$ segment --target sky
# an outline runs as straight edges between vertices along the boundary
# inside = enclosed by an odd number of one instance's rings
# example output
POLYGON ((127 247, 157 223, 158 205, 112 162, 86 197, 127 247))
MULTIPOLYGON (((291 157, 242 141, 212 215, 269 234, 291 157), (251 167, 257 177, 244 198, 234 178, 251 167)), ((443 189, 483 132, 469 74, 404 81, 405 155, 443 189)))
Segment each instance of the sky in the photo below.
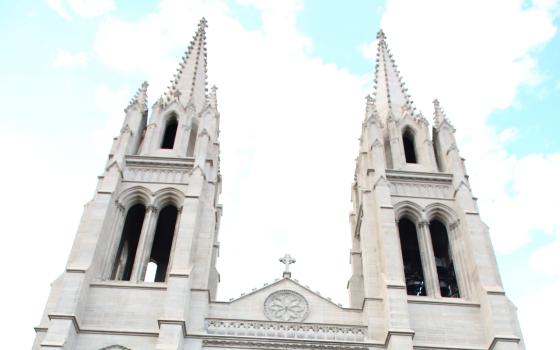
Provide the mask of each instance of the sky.
POLYGON ((283 266, 277 259, 288 252, 298 260, 292 267, 294 279, 347 306, 346 282, 349 277, 350 230, 349 225, 350 189, 367 93, 372 93, 376 32, 382 28, 416 107, 429 119, 433 112, 430 102, 437 97, 457 130, 457 139, 483 219, 488 224, 506 292, 516 305, 528 349, 542 349, 556 343, 556 315, 560 314, 560 220, 560 187, 557 182, 560 172, 559 106, 560 102, 560 2, 556 0, 432 0, 416 1, 222 0, 202 1, 36 0, 0 2, 0 98, 2 105, 0 139, 4 169, 0 174, 3 187, 1 245, 5 259, 1 327, 12 330, 2 340, 13 348, 30 347, 53 280, 62 273, 84 205, 91 198, 114 137, 120 129, 126 105, 144 79, 149 82, 150 106, 164 91, 202 16, 208 18, 208 82, 218 87, 223 190, 220 200, 224 206, 218 266, 221 276, 218 298, 225 301, 281 277, 283 266))

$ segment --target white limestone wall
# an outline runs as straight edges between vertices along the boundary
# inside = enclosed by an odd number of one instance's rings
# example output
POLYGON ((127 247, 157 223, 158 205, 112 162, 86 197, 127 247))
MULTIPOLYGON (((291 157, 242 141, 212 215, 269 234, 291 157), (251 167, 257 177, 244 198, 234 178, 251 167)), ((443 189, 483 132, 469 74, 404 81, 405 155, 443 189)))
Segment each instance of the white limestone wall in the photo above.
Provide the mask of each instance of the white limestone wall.
MULTIPOLYGON (((123 346, 132 350, 151 350, 155 349, 157 338, 157 334, 147 335, 137 334, 133 335, 115 334, 80 334, 75 350, 97 350, 114 345, 118 345, 123 346)), ((115 349, 119 350, 119 348, 115 349)))
POLYGON ((109 284, 95 284, 90 289, 86 311, 80 325, 82 329, 91 330, 105 330, 135 332, 158 332, 158 326, 157 322, 162 312, 164 298, 166 291, 164 287, 134 285, 127 282, 113 281, 109 284))
POLYGON ((484 347, 485 343, 485 336, 483 324, 481 320, 480 304, 455 301, 446 302, 430 300, 425 297, 409 297, 408 308, 411 326, 415 333, 414 340, 414 344, 420 346, 440 346, 446 348, 450 347, 455 348, 477 348, 484 347))

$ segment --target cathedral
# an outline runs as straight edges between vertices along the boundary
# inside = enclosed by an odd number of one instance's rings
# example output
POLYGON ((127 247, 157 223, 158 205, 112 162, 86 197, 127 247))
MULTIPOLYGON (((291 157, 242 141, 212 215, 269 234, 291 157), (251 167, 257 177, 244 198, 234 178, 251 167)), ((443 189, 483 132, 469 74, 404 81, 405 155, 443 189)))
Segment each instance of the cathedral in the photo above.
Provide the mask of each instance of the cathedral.
POLYGON ((36 333, 33 350, 189 350, 250 349, 415 350, 525 350, 516 310, 503 288, 488 230, 481 218, 455 138, 455 129, 435 99, 433 124, 414 110, 382 31, 378 33, 374 93, 367 97, 351 194, 352 209, 350 214, 351 272, 348 283, 349 307, 338 305, 292 279, 289 267, 295 261, 288 255, 280 259, 285 265, 284 277, 231 301, 216 300, 219 275, 216 266, 219 245, 218 238, 222 208, 218 199, 221 191, 219 120, 216 88, 207 89, 206 22, 203 18, 168 90, 153 104, 148 121, 147 83, 143 84, 126 108, 122 128, 114 141, 93 198, 86 204, 65 269, 54 282, 36 333))

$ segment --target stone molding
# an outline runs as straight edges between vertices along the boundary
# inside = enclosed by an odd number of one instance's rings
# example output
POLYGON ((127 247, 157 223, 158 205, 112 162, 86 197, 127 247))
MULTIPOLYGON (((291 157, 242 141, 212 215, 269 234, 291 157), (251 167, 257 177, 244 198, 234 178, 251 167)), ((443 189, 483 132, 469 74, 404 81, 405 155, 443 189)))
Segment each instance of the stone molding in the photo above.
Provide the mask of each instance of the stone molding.
POLYGON ((453 174, 443 173, 415 172, 417 171, 407 171, 388 169, 384 172, 386 172, 387 179, 390 181, 401 180, 409 181, 438 183, 445 184, 451 184, 453 179, 453 174))
POLYGON ((241 348, 264 349, 278 350, 293 349, 299 350, 300 349, 315 349, 319 350, 321 349, 346 350, 369 350, 369 345, 334 343, 312 343, 284 342, 266 341, 239 339, 203 339, 203 346, 227 347, 232 348, 241 348))
POLYGON ((520 343, 520 338, 516 336, 510 335, 499 335, 494 337, 491 343, 488 348, 488 350, 493 350, 497 347, 495 346, 499 343, 506 342, 520 343))
POLYGON ((106 281, 98 281, 90 283, 90 287, 104 288, 131 289, 137 289, 160 290, 167 290, 167 286, 165 282, 138 282, 124 281, 108 280, 106 281))
POLYGON ((76 332, 77 333, 79 333, 81 328, 80 329, 79 323, 75 315, 56 314, 52 313, 54 314, 48 314, 48 316, 49 320, 53 320, 57 319, 62 320, 69 320, 71 321, 76 332))
POLYGON ((460 298, 434 298, 427 296, 412 296, 408 295, 407 298, 407 302, 411 304, 424 304, 441 305, 465 307, 471 307, 480 308, 480 303, 473 302, 460 298))
POLYGON ((205 324, 207 333, 213 335, 223 335, 268 338, 280 338, 314 340, 363 342, 367 333, 367 327, 363 326, 356 326, 321 324, 312 324, 293 322, 286 322, 242 320, 212 319, 206 319, 205 324))
POLYGON ((186 322, 183 320, 174 320, 168 319, 170 320, 163 319, 159 319, 158 322, 158 326, 161 330, 161 326, 162 324, 173 325, 177 325, 181 327, 183 335, 186 339, 187 335, 187 333, 186 322))

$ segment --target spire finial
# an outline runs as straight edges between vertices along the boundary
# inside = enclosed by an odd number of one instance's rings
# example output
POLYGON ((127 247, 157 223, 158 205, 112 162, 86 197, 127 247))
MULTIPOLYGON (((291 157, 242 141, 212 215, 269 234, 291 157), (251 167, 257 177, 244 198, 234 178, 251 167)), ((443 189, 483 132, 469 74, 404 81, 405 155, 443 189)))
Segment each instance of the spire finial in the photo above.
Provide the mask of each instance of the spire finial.
POLYGON ((213 85, 210 92, 209 97, 210 104, 215 108, 217 108, 217 92, 218 88, 214 85, 213 85))
POLYGON ((444 124, 448 124, 454 132, 455 129, 447 117, 445 113, 442 108, 438 99, 434 99, 433 101, 434 109, 434 126, 437 128, 444 124))
POLYGON ((283 273, 283 277, 286 278, 291 278, 291 273, 289 270, 289 266, 297 261, 289 255, 291 254, 285 254, 284 257, 280 258, 279 261, 283 263, 285 265, 285 269, 283 273))
POLYGON ((140 109, 142 112, 147 110, 147 89, 149 85, 147 81, 144 81, 131 100, 128 106, 125 108, 125 112, 128 112, 133 106, 137 105, 140 109))
POLYGON ((201 110, 205 103, 207 95, 206 90, 206 82, 207 78, 206 71, 207 60, 206 43, 206 29, 208 25, 204 17, 199 21, 197 30, 188 48, 183 57, 167 91, 163 96, 163 100, 165 104, 170 103, 173 101, 179 101, 185 108, 191 101, 197 110, 201 110))
POLYGON ((386 36, 382 29, 377 34, 378 45, 377 50, 377 59, 374 78, 375 86, 374 96, 376 109, 380 116, 383 120, 388 119, 391 114, 400 116, 402 111, 405 110, 412 115, 414 114, 414 107, 403 82, 396 64, 386 42, 386 36))
POLYGON ((209 25, 207 25, 207 21, 205 17, 202 17, 200 21, 199 22, 199 28, 205 28, 209 25))

